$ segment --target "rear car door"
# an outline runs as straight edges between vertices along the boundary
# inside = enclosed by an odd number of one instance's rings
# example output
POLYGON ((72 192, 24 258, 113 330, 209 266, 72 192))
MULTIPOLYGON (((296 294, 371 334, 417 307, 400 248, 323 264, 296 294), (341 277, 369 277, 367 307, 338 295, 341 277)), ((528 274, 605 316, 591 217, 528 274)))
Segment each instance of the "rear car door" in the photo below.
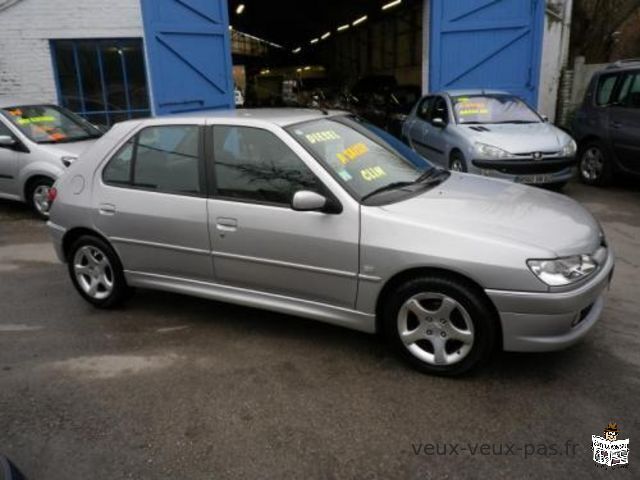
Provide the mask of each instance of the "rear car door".
POLYGON ((359 204, 347 203, 340 214, 294 211, 291 207, 292 195, 299 190, 310 190, 328 196, 332 195, 318 175, 328 177, 327 172, 317 165, 305 150, 288 138, 286 133, 278 128, 269 129, 240 125, 213 125, 208 132, 208 164, 212 173, 211 182, 213 189, 208 209, 216 282, 227 285, 354 309, 357 289, 359 238, 359 204))
POLYGON ((633 71, 624 75, 615 100, 609 107, 609 139, 618 161, 623 168, 636 173, 640 173, 640 71, 633 71))
MULTIPOLYGON (((14 147, 8 146, 0 146, 0 193, 12 195, 17 195, 17 181, 19 153, 14 147)), ((0 115, 0 136, 8 136, 14 138, 15 137, 0 115)))
POLYGON ((213 277, 211 262, 207 218, 206 179, 202 143, 202 126, 196 123, 151 125, 143 127, 117 150, 94 180, 95 224, 117 250, 128 273, 198 279, 211 281, 213 277))

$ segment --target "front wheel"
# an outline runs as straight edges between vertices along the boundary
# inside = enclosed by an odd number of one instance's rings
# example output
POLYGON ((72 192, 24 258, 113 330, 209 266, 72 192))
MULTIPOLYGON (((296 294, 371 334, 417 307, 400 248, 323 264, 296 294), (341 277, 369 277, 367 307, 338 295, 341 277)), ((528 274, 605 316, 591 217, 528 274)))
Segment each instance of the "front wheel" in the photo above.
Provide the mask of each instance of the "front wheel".
POLYGON ((31 181, 27 187, 26 196, 27 201, 32 210, 40 219, 45 220, 49 219, 49 210, 50 206, 49 201, 49 191, 54 182, 51 178, 44 177, 40 177, 31 181))
POLYGON ((580 150, 579 165, 579 175, 582 182, 588 185, 605 186, 611 182, 612 176, 612 168, 611 161, 607 152, 602 143, 598 141, 590 141, 580 150))
POLYGON ((453 171, 464 172, 468 171, 465 158, 461 152, 456 150, 456 151, 452 152, 449 164, 449 170, 453 171))
POLYGON ((111 308, 120 305, 128 296, 130 290, 126 283, 122 267, 116 254, 108 244, 99 238, 92 236, 83 236, 74 242, 69 252, 68 259, 68 268, 71 279, 76 289, 86 301, 99 308, 111 308))
POLYGON ((421 372, 449 376, 462 374, 477 366, 488 358, 494 347, 497 331, 495 315, 485 299, 469 285, 451 278, 429 276, 413 279, 401 285, 392 293, 383 307, 382 320, 386 335, 404 360, 421 372))

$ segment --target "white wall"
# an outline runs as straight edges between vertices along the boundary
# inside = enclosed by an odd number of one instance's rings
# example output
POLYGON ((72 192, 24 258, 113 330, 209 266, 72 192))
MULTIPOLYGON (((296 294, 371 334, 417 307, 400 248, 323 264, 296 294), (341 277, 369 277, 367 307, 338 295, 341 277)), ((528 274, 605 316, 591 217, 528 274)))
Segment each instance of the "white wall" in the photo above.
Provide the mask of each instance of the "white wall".
POLYGON ((75 38, 142 37, 143 32, 139 0, 20 0, 6 3, 0 0, 0 96, 11 96, 26 97, 49 102, 58 102, 49 43, 49 39, 75 38))
POLYGON ((560 77, 568 59, 568 53, 572 0, 545 0, 545 15, 543 37, 543 45, 540 76, 538 103, 538 109, 542 114, 548 116, 553 122, 555 119, 560 77))

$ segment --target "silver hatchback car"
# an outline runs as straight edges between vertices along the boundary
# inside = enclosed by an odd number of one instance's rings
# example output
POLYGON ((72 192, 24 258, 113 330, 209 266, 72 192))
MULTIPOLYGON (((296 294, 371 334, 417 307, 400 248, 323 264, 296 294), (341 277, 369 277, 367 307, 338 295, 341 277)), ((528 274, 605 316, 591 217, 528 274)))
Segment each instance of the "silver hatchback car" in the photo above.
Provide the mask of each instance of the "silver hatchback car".
POLYGON ((103 133, 85 120, 65 109, 51 105, 0 97, 0 198, 27 202, 37 215, 44 219, 48 218, 48 190, 57 178, 62 175, 68 166, 75 161, 79 154, 91 146, 103 133))
POLYGON ((51 191, 51 217, 48 224, 59 258, 68 264, 69 275, 80 295, 97 307, 114 307, 127 298, 130 287, 161 289, 302 316, 370 333, 384 332, 405 359, 422 371, 446 375, 460 374, 483 361, 495 347, 513 351, 544 351, 568 347, 592 329, 603 309, 603 293, 609 283, 615 260, 594 217, 574 201, 557 194, 508 182, 436 169, 394 137, 345 113, 308 110, 238 110, 122 123, 114 127, 59 180, 51 191))
POLYGON ((570 136, 547 121, 520 99, 505 92, 484 90, 454 90, 428 95, 418 102, 403 125, 403 139, 417 151, 444 168, 514 181, 527 184, 542 184, 561 189, 573 176, 576 151, 576 144, 570 136))

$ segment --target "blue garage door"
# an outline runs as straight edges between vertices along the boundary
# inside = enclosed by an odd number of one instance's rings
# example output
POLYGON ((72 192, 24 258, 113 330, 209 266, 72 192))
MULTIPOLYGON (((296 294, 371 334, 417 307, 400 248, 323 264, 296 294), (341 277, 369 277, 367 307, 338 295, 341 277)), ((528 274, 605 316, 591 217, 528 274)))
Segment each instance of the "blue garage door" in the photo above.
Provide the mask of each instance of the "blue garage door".
POLYGON ((430 71, 430 91, 459 88, 488 88, 505 90, 520 96, 535 107, 537 103, 544 10, 544 0, 431 0, 430 71))
POLYGON ((149 67, 154 113, 158 115, 215 108, 233 108, 233 89, 227 0, 141 0, 145 37, 145 45, 149 67))

